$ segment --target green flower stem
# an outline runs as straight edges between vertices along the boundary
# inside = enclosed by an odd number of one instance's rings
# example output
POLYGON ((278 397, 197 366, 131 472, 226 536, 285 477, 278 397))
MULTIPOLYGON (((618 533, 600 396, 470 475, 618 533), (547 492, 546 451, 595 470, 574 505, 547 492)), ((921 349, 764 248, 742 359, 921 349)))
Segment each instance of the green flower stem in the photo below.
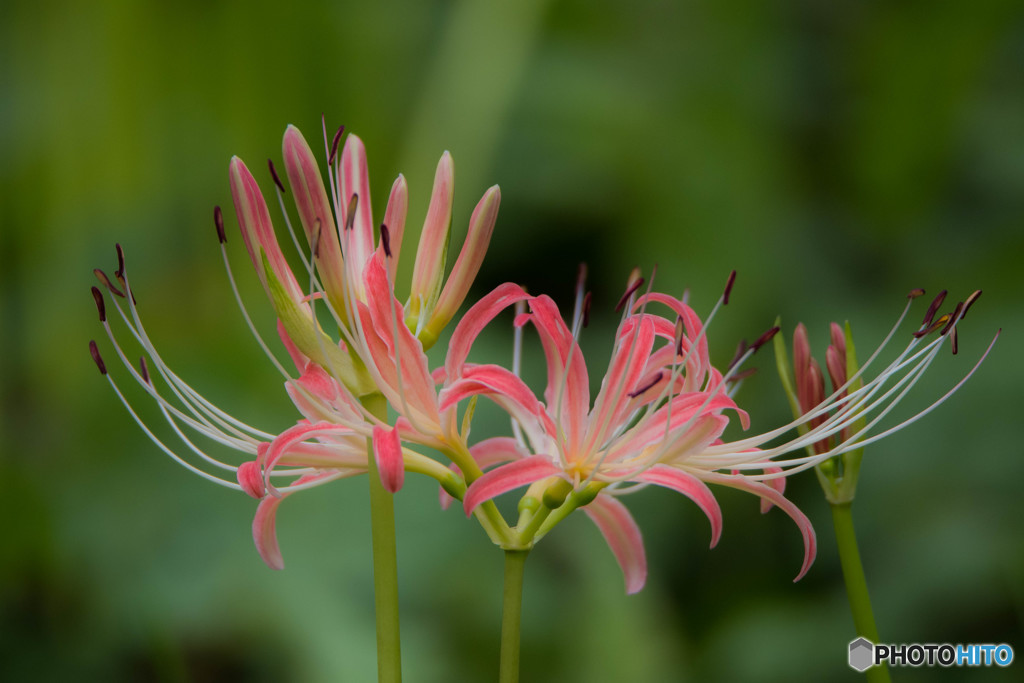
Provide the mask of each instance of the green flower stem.
MULTIPOLYGON (((851 511, 851 503, 831 504, 835 534, 850 606, 857 634, 875 643, 879 642, 878 633, 872 609, 865 576, 859 553, 851 511)), ((887 683, 891 680, 887 665, 869 668, 865 673, 867 680, 871 683, 887 683)))
POLYGON ((499 683, 515 683, 519 682, 520 630, 523 583, 525 562, 529 552, 528 550, 505 550, 505 557, 502 624, 499 683))
MULTIPOLYGON (((497 508, 492 499, 482 503, 474 510, 474 514, 492 542, 500 546, 504 546, 510 543, 512 534, 510 527, 497 508)), ((470 453, 465 443, 449 443, 443 448, 439 449, 462 470, 467 486, 484 474, 470 453)), ((461 496, 456 497, 461 500, 461 496)))
MULTIPOLYGON (((397 557, 393 495, 383 488, 373 452, 372 439, 367 439, 367 454, 370 494, 373 570, 375 603, 378 673, 378 681, 382 683, 400 683, 401 677, 400 629, 397 576, 397 557)), ((362 405, 373 415, 383 420, 387 420, 387 401, 379 392, 362 397, 362 405)))

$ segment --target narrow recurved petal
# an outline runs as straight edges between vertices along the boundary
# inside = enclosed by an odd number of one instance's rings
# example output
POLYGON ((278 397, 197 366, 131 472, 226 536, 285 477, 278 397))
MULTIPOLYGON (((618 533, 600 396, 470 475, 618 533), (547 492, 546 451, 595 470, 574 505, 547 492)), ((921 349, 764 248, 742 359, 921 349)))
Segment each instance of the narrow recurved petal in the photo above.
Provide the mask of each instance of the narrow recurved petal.
POLYGON ((601 532, 617 560, 623 573, 627 594, 633 594, 641 590, 646 582, 647 572, 647 563, 640 529, 624 505, 613 497, 606 495, 598 495, 590 504, 582 508, 587 515, 595 524, 601 532))
POLYGON ((282 146, 285 168, 306 237, 314 256, 320 279, 331 303, 340 317, 344 320, 344 265, 335 220, 321 174, 315 158, 307 142, 296 127, 289 125, 284 136, 282 146))
POLYGON ((450 238, 451 219, 454 190, 454 166, 450 154, 445 151, 440 160, 436 170, 431 199, 418 246, 411 287, 409 323, 415 330, 420 317, 429 315, 438 297, 444 276, 448 243, 450 238))
POLYGON ((272 296, 269 284, 263 268, 261 252, 265 255, 267 264, 289 298, 300 303, 304 295, 279 246, 265 201, 256 181, 240 158, 236 156, 231 159, 229 169, 230 182, 233 200, 244 240, 254 267, 267 293, 272 296))
POLYGON ((365 147, 360 138, 353 134, 348 134, 340 161, 340 174, 338 179, 339 193, 339 207, 344 213, 339 222, 340 226, 351 225, 352 229, 346 233, 342 227, 342 239, 346 240, 346 256, 349 260, 355 276, 351 282, 361 283, 361 275, 366 262, 374 250, 374 225, 372 217, 368 172, 365 147), (353 216, 347 215, 353 196, 357 197, 353 216))
POLYGON ((391 253, 392 255, 388 263, 388 270, 391 282, 394 282, 396 278, 399 258, 406 220, 408 205, 408 189, 406 179, 400 174, 393 183, 382 224, 387 225, 391 253))
POLYGON ((428 349, 436 340, 441 331, 455 315, 459 307, 465 299, 474 280, 480 269, 494 229, 500 203, 500 188, 496 185, 488 189, 475 208, 471 217, 467 236, 463 247, 420 338, 428 349))
POLYGON ((565 477, 563 470, 553 465, 548 457, 541 455, 535 455, 503 465, 485 473, 468 487, 463 502, 464 509, 468 517, 482 503, 504 493, 551 476, 565 477))

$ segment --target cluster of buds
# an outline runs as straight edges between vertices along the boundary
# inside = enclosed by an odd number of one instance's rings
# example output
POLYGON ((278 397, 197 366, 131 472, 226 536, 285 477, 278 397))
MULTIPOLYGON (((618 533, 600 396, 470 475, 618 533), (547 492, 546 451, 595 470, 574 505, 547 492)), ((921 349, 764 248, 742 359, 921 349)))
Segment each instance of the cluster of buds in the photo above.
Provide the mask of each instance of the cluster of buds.
MULTIPOLYGON (((953 355, 958 353, 957 325, 981 294, 979 289, 959 303, 949 312, 935 317, 948 294, 944 289, 930 304, 908 347, 897 360, 865 386, 863 370, 858 362, 850 323, 841 326, 833 321, 830 326, 830 345, 826 348, 825 364, 833 392, 826 396, 824 375, 819 364, 812 356, 806 328, 801 322, 795 329, 793 339, 793 362, 791 371, 782 336, 776 337, 775 346, 777 369, 806 449, 827 499, 833 505, 849 504, 854 498, 865 444, 880 437, 869 437, 868 430, 898 402, 933 361, 941 345, 948 339, 953 355), (896 375, 902 378, 876 402, 872 400, 881 387, 896 375), (865 415, 880 406, 885 406, 880 415, 869 424, 865 415), (912 353, 922 340, 931 336, 934 340, 916 353, 912 353), (888 406, 881 401, 894 394, 895 398, 888 406), (806 440, 807 433, 817 435, 817 439, 806 440)), ((884 432, 883 436, 911 423, 941 403, 960 387, 988 354, 987 349, 978 364, 951 390, 928 408, 897 426, 884 432)), ((909 309, 909 302, 925 294, 923 288, 909 292, 907 306, 897 328, 909 309)), ((895 326, 886 339, 886 344, 895 332, 895 326)), ((878 354, 877 350, 868 362, 874 361, 878 354)))

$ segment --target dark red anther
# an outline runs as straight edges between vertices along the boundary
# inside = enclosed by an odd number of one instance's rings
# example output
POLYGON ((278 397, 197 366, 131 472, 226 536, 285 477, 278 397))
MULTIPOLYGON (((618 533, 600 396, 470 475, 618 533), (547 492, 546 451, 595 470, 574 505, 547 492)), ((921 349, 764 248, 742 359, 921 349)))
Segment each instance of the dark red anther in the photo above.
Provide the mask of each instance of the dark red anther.
POLYGON ((614 310, 617 312, 621 311, 629 299, 644 283, 644 278, 640 277, 633 282, 632 282, 621 297, 614 310))
POLYGON ((91 355, 101 374, 106 375, 107 371, 104 363, 101 357, 96 344, 95 340, 90 340, 89 345, 91 355))
POLYGON ((357 193, 353 193, 348 204, 345 225, 345 230, 350 230, 354 227, 355 215, 359 200, 359 197, 357 193))
POLYGON ((729 276, 723 295, 723 305, 728 305, 729 301, 730 294, 735 282, 737 272, 736 270, 732 270, 729 276))
POLYGON ((930 305, 921 324, 922 327, 928 327, 932 322, 934 316, 943 302, 947 294, 947 290, 942 290, 935 298, 930 305))
POLYGON ((337 130, 333 138, 329 155, 328 162, 329 166, 332 165, 336 156, 340 140, 343 135, 345 128, 343 124, 337 130))
POLYGON ((949 322, 951 318, 949 314, 945 314, 933 322, 929 326, 918 331, 912 335, 916 338, 921 338, 928 335, 937 330, 944 327, 949 322))
POLYGON ((758 368, 752 367, 737 373, 728 379, 733 383, 737 383, 752 376, 758 372, 758 368))
POLYGON ((98 288, 94 286, 91 287, 92 294, 98 310, 100 322, 105 324, 106 320, 105 303, 102 294, 98 288))
POLYGON ((750 351, 755 352, 762 346, 773 338, 780 330, 780 326, 774 326, 763 334, 750 346, 750 351))
POLYGON ((958 352, 958 343, 957 328, 953 327, 950 335, 952 355, 956 355, 958 352))
POLYGON ((660 370, 652 379, 634 391, 628 393, 629 398, 635 398, 649 390, 658 384, 664 376, 660 370))
POLYGON ((940 332, 940 336, 946 335, 953 326, 959 319, 960 314, 963 308, 964 304, 963 302, 958 302, 952 313, 949 317, 949 320, 940 332))
POLYGON ((215 225, 219 241, 223 245, 226 241, 226 236, 225 232, 223 214, 220 206, 214 206, 214 217, 215 225))
POLYGON ((677 356, 681 357, 684 355, 683 348, 683 341, 685 329, 683 320, 681 316, 677 316, 674 331, 674 340, 675 352, 677 356))
POLYGON ((147 385, 152 385, 149 373, 147 364, 144 356, 142 356, 139 361, 140 369, 140 373, 143 379, 147 385))
POLYGON ((390 258, 392 254, 390 246, 390 234, 386 224, 382 223, 380 229, 381 244, 386 257, 390 258))
POLYGON ((285 188, 279 177, 277 173, 274 165, 272 159, 268 159, 268 165, 273 181, 278 188, 282 193, 286 192, 285 188))
POLYGON ((123 278, 125 270, 125 258, 123 249, 119 242, 115 244, 118 261, 118 269, 115 273, 116 278, 123 282, 123 278))
POLYGON ((907 298, 912 300, 917 298, 925 294, 925 290, 922 288, 917 288, 912 290, 908 293, 907 298))
POLYGON ((965 318, 968 310, 981 295, 983 291, 979 289, 975 291, 970 295, 967 298, 964 303, 964 307, 961 315, 961 319, 965 318))
POLYGON ((589 325, 589 319, 592 302, 592 292, 588 291, 584 297, 582 307, 582 317, 581 324, 584 329, 589 325))
POLYGON ((741 339, 734 355, 727 368, 730 369, 737 365, 742 357, 749 347, 746 339, 741 339))
POLYGON ((113 284, 105 272, 98 268, 93 271, 97 278, 109 291, 117 296, 124 298, 125 294, 113 284))

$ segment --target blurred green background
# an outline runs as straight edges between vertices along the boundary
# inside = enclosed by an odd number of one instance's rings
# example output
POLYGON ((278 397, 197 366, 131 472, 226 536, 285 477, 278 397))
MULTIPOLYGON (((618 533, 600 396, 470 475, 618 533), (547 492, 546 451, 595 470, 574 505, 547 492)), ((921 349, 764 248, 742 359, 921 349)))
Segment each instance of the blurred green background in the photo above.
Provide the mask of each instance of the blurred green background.
MULTIPOLYGON (((145 323, 169 363, 199 390, 238 417, 273 431, 290 426, 296 415, 234 306, 214 237, 210 207, 230 204, 226 160, 240 154, 269 191, 264 158, 279 158, 283 128, 296 123, 318 149, 320 114, 359 133, 367 145, 378 216, 392 177, 404 171, 412 191, 411 223, 422 217, 436 159, 447 148, 457 161, 456 245, 477 197, 493 182, 502 185, 502 211, 477 293, 512 278, 569 306, 576 263, 589 262, 596 320, 582 340, 592 368, 603 370, 617 297, 631 267, 658 265, 658 288, 677 293, 690 286, 696 310, 707 313, 733 267, 740 272, 732 302, 711 327, 713 358, 725 365, 738 339, 759 335, 781 313, 788 334, 803 319, 821 357, 830 320, 851 319, 860 349, 872 349, 895 319, 910 288, 986 293, 961 328, 959 357, 943 355, 893 419, 921 410, 965 374, 1000 326, 1004 334, 977 376, 935 414, 867 452, 855 513, 882 639, 894 642, 1024 642, 1024 453, 1021 444, 1021 259, 1024 247, 1024 9, 1020 2, 595 1, 308 3, 295 7, 270 2, 88 3, 6 1, 0 10, 0 330, 0 482, 4 537, 0 545, 0 678, 7 680, 372 680, 375 670, 366 479, 341 482, 287 500, 278 523, 287 570, 268 571, 251 546, 252 500, 202 482, 166 459, 131 421, 89 359, 86 342, 103 334, 88 292, 94 267, 115 268, 113 244, 124 244, 145 323)), ((523 681, 853 681, 844 650, 853 633, 825 502, 812 474, 791 479, 788 492, 817 524, 821 551, 808 577, 793 585, 802 552, 796 528, 777 510, 762 518, 749 495, 721 492, 726 527, 720 546, 708 552, 708 524, 694 505, 667 491, 647 491, 628 500, 645 534, 651 574, 644 592, 627 598, 612 555, 582 515, 541 542, 527 565, 523 647, 523 681)), ((435 485, 413 477, 397 499, 406 681, 490 681, 496 673, 502 558, 475 524, 437 507, 435 485)), ((768 354, 739 397, 761 431, 788 420, 788 411, 768 354)), ((228 241, 252 311, 272 337, 272 320, 234 232, 228 241)), ((897 680, 1007 680, 1012 670, 902 671, 897 680)), ((480 354, 503 359, 510 351, 509 328, 497 324, 480 354)), ((134 391, 137 408, 162 435, 169 434, 154 406, 134 391)))

